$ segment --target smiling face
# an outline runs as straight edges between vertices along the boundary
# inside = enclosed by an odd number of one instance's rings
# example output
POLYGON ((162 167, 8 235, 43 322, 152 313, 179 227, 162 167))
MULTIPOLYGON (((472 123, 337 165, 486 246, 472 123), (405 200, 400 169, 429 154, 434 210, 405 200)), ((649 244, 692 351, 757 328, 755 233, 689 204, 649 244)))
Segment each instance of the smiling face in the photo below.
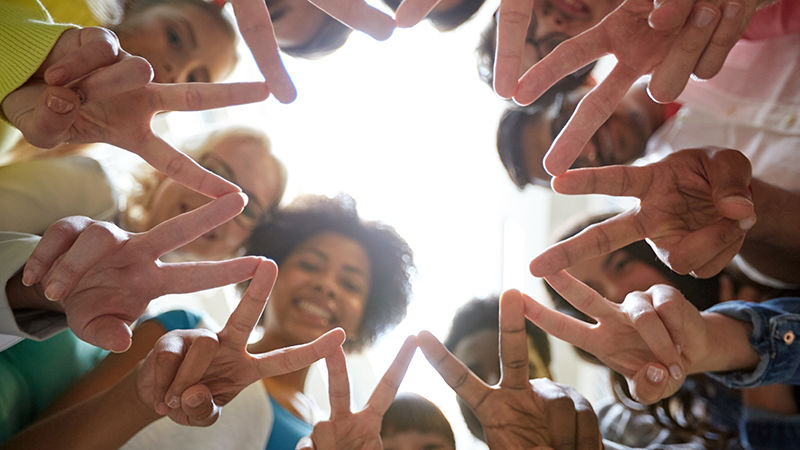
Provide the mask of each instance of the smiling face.
POLYGON ((234 37, 221 23, 222 17, 214 17, 209 9, 188 3, 176 2, 177 3, 156 4, 128 13, 123 20, 114 30, 118 36, 122 47, 130 53, 147 59, 154 69, 154 82, 161 83, 202 82, 213 82, 223 79, 234 67, 236 60, 234 37))
POLYGON ((668 279, 652 266, 632 257, 622 249, 608 254, 586 260, 567 269, 567 272, 591 287, 606 298, 617 303, 621 303, 627 294, 634 291, 644 291, 656 284, 670 284, 668 279))
MULTIPOLYGON (((234 135, 230 135, 219 140, 206 152, 197 158, 199 164, 229 180, 239 185, 248 196, 249 202, 243 213, 186 245, 179 250, 193 258, 208 259, 221 259, 234 256, 250 234, 258 218, 281 198, 282 190, 282 173, 278 164, 264 143, 251 138, 234 135)), ((179 214, 195 209, 211 200, 169 178, 164 178, 154 192, 148 206, 148 215, 145 224, 146 230, 179 214)))
POLYGON ((326 20, 326 14, 311 3, 305 0, 266 0, 267 5, 274 28, 275 36, 280 47, 297 47, 306 44, 316 33, 326 20))
POLYGON ((265 337, 282 346, 294 345, 308 342, 335 327, 342 327, 348 336, 358 336, 359 327, 369 293, 371 280, 371 267, 369 258, 364 248, 359 242, 334 232, 323 232, 308 239, 292 250, 280 265, 278 277, 265 311, 265 337))

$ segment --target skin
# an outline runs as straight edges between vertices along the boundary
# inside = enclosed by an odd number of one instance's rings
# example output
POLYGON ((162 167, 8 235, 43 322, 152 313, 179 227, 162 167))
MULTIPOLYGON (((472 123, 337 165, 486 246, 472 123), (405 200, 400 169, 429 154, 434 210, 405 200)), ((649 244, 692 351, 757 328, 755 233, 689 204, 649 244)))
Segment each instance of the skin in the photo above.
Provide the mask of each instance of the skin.
MULTIPOLYGON (((369 290, 371 278, 371 268, 369 259, 361 244, 338 233, 324 232, 310 238, 296 247, 282 263, 279 274, 264 316, 264 337, 249 347, 250 352, 260 353, 313 340, 334 327, 341 327, 350 336, 358 335, 360 323, 369 290)), ((285 408, 302 419, 310 422, 311 404, 303 394, 307 368, 295 373, 263 380, 272 397, 285 408)))
POLYGON ((204 9, 191 5, 165 5, 156 5, 126 17, 115 30, 123 48, 132 53, 143 57, 152 65, 154 73, 153 81, 159 83, 204 82, 214 82, 222 79, 233 70, 236 60, 235 44, 233 37, 204 9))
POLYGON ((315 34, 325 21, 327 14, 306 0, 267 0, 267 4, 275 31, 275 36, 280 47, 296 47, 307 43, 315 34))
POLYGON ((647 290, 650 286, 667 283, 666 278, 652 266, 631 257, 624 251, 620 250, 612 253, 591 258, 581 261, 567 269, 568 273, 592 288, 607 299, 621 304, 627 294, 634 291, 647 290))
MULTIPOLYGON (((254 141, 236 136, 231 136, 221 140, 205 154, 197 158, 199 163, 217 171, 224 172, 230 167, 231 173, 219 173, 235 180, 249 199, 248 208, 257 216, 264 213, 269 207, 277 202, 280 194, 280 171, 275 159, 269 154, 269 149, 254 141), (219 169, 220 163, 225 167, 224 171, 219 169)), ((222 259, 236 254, 250 234, 255 224, 253 219, 242 214, 235 219, 204 235, 179 250, 193 257, 207 259, 222 259)), ((148 229, 155 225, 208 202, 208 198, 191 190, 169 178, 164 178, 154 192, 148 206, 149 213, 144 225, 148 229)))
POLYGON ((445 438, 438 434, 430 432, 423 433, 416 431, 404 431, 392 435, 388 437, 382 436, 383 450, 454 450, 454 448, 445 438))

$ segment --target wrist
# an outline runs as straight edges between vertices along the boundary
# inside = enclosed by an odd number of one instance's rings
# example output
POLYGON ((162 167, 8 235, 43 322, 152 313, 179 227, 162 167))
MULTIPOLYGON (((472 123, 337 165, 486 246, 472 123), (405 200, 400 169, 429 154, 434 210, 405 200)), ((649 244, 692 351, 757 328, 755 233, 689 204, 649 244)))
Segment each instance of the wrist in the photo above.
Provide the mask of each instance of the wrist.
POLYGON ((9 306, 12 311, 17 310, 27 309, 64 312, 61 303, 49 300, 45 297, 43 288, 40 282, 31 286, 25 286, 22 282, 22 268, 17 273, 8 280, 5 287, 9 306))
POLYGON ((738 370, 747 370, 754 369, 759 362, 759 357, 750 344, 749 338, 752 333, 752 325, 715 312, 703 312, 701 314, 706 325, 707 333, 706 345, 707 353, 704 358, 699 358, 697 366, 691 373, 708 372, 720 372, 738 370))

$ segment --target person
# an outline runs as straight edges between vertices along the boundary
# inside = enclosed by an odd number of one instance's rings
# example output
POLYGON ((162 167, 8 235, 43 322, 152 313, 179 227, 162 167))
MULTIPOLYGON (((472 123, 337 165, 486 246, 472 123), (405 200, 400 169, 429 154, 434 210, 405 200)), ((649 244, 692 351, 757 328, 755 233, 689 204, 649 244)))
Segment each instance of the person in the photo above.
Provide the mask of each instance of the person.
POLYGON ((440 409, 433 403, 418 394, 408 392, 398 394, 384 414, 381 424, 381 438, 384 450, 455 450, 455 438, 449 422, 440 409))
MULTIPOLYGON (((453 318, 451 328, 444 342, 445 347, 457 358, 461 361, 479 378, 488 384, 496 384, 501 378, 500 360, 497 350, 497 344, 499 308, 499 299, 495 296, 473 299, 461 306, 453 318)), ((525 326, 527 334, 529 374, 531 378, 552 378, 549 368, 551 360, 550 347, 546 333, 527 321, 525 326)), ((463 399, 458 398, 459 407, 470 432, 479 439, 485 441, 485 434, 478 419, 463 399)))
MULTIPOLYGON (((246 348, 250 353, 260 354, 313 341, 333 328, 341 327, 348 336, 345 346, 348 351, 359 349, 370 344, 385 330, 400 321, 404 315, 409 295, 409 272, 413 266, 412 254, 406 243, 391 228, 378 223, 361 221, 350 197, 329 198, 308 196, 300 198, 290 205, 278 210, 256 227, 247 247, 247 253, 269 256, 281 267, 262 320, 264 336, 246 348)), ((303 394, 307 368, 282 375, 261 377, 239 386, 239 390, 261 379, 226 406, 227 413, 211 427, 203 430, 174 427, 169 420, 160 420, 144 428, 127 444, 126 448, 151 448, 157 442, 196 442, 207 447, 258 446, 270 448, 287 448, 312 431, 313 405, 303 394), (230 441, 235 434, 241 441, 230 441), (234 432, 247 428, 247 433, 234 432)), ((141 351, 111 356, 72 388, 58 404, 64 408, 84 400, 99 390, 112 386, 144 357, 165 329, 134 336, 134 346, 141 351)), ((181 395, 168 392, 161 404, 162 412, 168 412, 181 395)), ((197 355, 186 361, 187 367, 195 367, 192 361, 197 355)), ((266 293, 269 286, 261 286, 266 293)))
POLYGON ((273 24, 277 43, 281 51, 295 57, 314 59, 330 54, 343 46, 351 34, 352 29, 330 16, 310 2, 303 0, 266 0, 267 7, 273 24))
MULTIPOLYGON (((485 2, 485 0, 439 0, 430 11, 424 11, 423 17, 427 18, 434 27, 439 31, 450 31, 457 28, 469 20, 475 15, 485 2)), ((398 26, 403 27, 410 27, 419 22, 422 18, 415 14, 417 11, 412 2, 403 2, 399 0, 384 0, 384 3, 396 12, 398 26), (411 12, 403 14, 405 11, 410 9, 411 12), (400 8, 401 3, 404 7, 400 8)))

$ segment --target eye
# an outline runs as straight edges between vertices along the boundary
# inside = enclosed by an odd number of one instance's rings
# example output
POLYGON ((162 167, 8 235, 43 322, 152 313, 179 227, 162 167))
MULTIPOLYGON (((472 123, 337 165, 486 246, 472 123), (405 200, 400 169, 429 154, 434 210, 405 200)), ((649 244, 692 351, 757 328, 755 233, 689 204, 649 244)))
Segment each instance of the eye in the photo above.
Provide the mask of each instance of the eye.
POLYGON ((361 286, 358 282, 345 278, 344 277, 341 281, 342 286, 349 292, 356 294, 360 294, 363 290, 361 286))
POLYGON ((171 26, 167 26, 165 30, 167 42, 170 47, 177 51, 183 51, 182 40, 178 32, 171 26))
POLYGON ((612 258, 611 268, 613 272, 618 275, 624 273, 627 268, 629 263, 631 262, 631 258, 623 252, 619 252, 612 258))
POLYGON ((308 260, 300 260, 297 265, 302 269, 309 272, 315 272, 320 270, 320 265, 312 261, 308 260))

